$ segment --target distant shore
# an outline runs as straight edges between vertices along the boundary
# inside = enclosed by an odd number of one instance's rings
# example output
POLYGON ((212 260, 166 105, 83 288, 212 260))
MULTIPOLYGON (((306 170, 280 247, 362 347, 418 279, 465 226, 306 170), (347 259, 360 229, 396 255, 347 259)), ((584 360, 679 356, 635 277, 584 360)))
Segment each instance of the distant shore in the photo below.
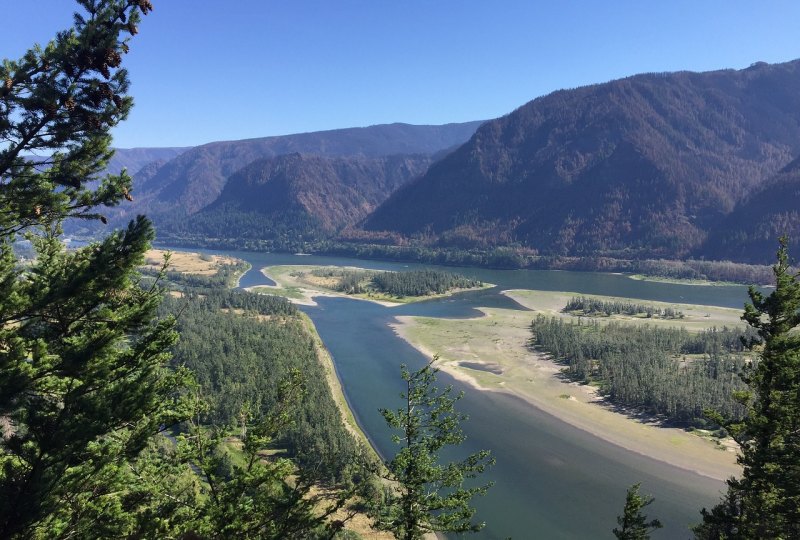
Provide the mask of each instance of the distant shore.
MULTIPOLYGON (((348 294, 333 290, 325 286, 323 278, 314 283, 306 276, 304 280, 292 274, 299 272, 309 272, 314 269, 326 267, 315 265, 278 265, 265 267, 260 270, 263 275, 276 283, 274 286, 262 285, 246 288, 251 292, 272 294, 286 297, 296 304, 312 306, 317 305, 314 297, 320 296, 345 298, 372 302, 387 307, 394 307, 408 303, 428 300, 450 296, 461 292, 489 288, 495 285, 485 283, 479 287, 468 289, 454 289, 445 293, 397 298, 383 295, 363 293, 359 294, 348 294)), ((351 270, 362 271, 367 269, 357 267, 336 267, 351 270)))

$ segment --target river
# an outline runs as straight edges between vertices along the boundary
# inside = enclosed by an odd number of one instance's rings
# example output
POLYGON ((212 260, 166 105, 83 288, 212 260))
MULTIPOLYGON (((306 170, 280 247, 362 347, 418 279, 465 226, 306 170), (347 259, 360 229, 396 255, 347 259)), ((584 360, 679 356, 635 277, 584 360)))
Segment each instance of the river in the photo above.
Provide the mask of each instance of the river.
MULTIPOLYGON (((482 479, 495 482, 486 497, 476 499, 477 517, 488 524, 475 538, 556 539, 611 538, 616 516, 622 511, 627 486, 641 481, 643 493, 651 494, 657 499, 647 510, 650 517, 658 517, 666 526, 651 536, 656 539, 692 537, 688 527, 700 520, 699 508, 713 506, 725 484, 626 450, 558 420, 510 395, 476 391, 440 372, 439 381, 465 393, 458 407, 471 418, 463 425, 468 441, 445 458, 453 459, 484 448, 492 451, 498 462, 482 479)), ((397 336, 388 325, 397 314, 445 317, 472 317, 479 314, 474 307, 504 307, 526 309, 498 292, 513 288, 580 292, 669 302, 741 307, 747 298, 744 286, 707 286, 638 281, 624 275, 558 271, 510 271, 469 268, 448 269, 498 286, 429 301, 388 308, 367 301, 325 297, 317 299, 318 306, 301 308, 311 317, 334 362, 348 401, 358 421, 378 451, 385 456, 391 456, 395 448, 378 408, 399 406, 402 387, 398 366, 404 362, 411 370, 422 366, 427 359, 397 336)), ((239 282, 242 287, 270 283, 259 271, 264 266, 283 264, 319 264, 397 270, 424 266, 420 265, 313 256, 224 252, 252 263, 253 267, 239 282)))

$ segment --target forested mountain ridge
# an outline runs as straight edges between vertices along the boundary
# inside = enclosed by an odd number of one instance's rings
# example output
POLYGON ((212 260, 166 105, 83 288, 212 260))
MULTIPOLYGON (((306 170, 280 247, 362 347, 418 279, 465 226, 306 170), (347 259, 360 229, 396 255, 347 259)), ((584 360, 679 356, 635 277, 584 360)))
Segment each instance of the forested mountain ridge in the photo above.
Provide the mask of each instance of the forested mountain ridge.
POLYGON ((800 61, 771 65, 760 63, 742 70, 645 74, 576 89, 559 91, 535 100, 501 118, 484 123, 468 142, 433 165, 424 176, 404 186, 363 222, 366 232, 388 231, 416 238, 429 245, 475 248, 514 243, 548 255, 588 255, 679 258, 702 251, 709 234, 745 198, 800 153, 800 61))
POLYGON ((432 154, 462 143, 472 135, 480 122, 426 126, 403 124, 390 124, 242 140, 214 142, 193 148, 162 166, 144 186, 134 186, 138 193, 136 206, 154 218, 163 212, 191 214, 212 203, 220 195, 228 177, 254 161, 294 153, 300 153, 327 156, 353 156, 376 157, 397 154, 432 154))
POLYGON ((784 234, 788 236, 790 251, 796 254, 800 249, 800 159, 796 159, 744 200, 712 233, 704 248, 704 254, 709 258, 738 260, 749 262, 762 262, 774 256, 774 239, 784 234))
POLYGON ((327 237, 361 220, 401 185, 424 172, 433 160, 429 155, 399 155, 369 158, 361 156, 328 157, 295 153, 256 161, 231 176, 217 199, 207 207, 192 216, 175 219, 161 218, 162 230, 183 239, 191 236, 221 238, 236 241, 241 238, 272 241, 284 246, 287 240, 317 239, 327 237))

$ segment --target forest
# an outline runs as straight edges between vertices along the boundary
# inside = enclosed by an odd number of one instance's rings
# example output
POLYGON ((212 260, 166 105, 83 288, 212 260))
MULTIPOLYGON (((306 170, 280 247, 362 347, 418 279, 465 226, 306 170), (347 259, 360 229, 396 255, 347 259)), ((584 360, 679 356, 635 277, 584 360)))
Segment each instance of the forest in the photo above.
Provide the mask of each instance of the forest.
POLYGON ((219 289, 190 291, 179 297, 167 296, 161 308, 163 316, 176 315, 181 339, 173 348, 173 364, 184 366, 192 372, 209 407, 202 417, 203 424, 226 427, 235 433, 242 412, 246 407, 254 418, 259 418, 277 407, 279 382, 287 378, 293 368, 302 371, 304 395, 295 414, 296 421, 277 437, 275 444, 297 460, 301 467, 316 471, 320 480, 338 482, 351 472, 349 465, 361 465, 358 461, 366 459, 364 451, 345 429, 339 410, 334 402, 312 340, 296 308, 288 301, 279 297, 246 293, 241 291, 219 289))
POLYGON ((531 346, 548 353, 565 367, 565 373, 570 379, 598 385, 601 393, 613 404, 659 417, 672 424, 694 427, 714 427, 705 414, 705 410, 714 410, 729 418, 741 418, 746 408, 734 398, 734 393, 746 387, 739 375, 752 356, 746 353, 742 337, 753 338, 753 332, 727 328, 714 328, 693 334, 681 328, 661 328, 648 325, 635 325, 616 322, 601 324, 597 321, 569 322, 559 318, 540 315, 533 320, 531 346))

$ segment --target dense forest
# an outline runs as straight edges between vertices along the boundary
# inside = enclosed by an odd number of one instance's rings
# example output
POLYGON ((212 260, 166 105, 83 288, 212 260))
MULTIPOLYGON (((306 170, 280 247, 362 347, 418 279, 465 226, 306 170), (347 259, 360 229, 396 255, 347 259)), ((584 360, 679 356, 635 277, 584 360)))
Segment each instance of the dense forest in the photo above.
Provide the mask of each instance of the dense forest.
MULTIPOLYGON (((708 427, 709 423, 704 411, 712 409, 729 418, 741 418, 746 408, 734 398, 734 392, 746 388, 739 375, 751 356, 745 353, 742 336, 746 331, 734 328, 711 329, 695 334, 682 329, 617 323, 600 324, 596 321, 572 323, 559 318, 538 315, 532 323, 532 346, 547 352, 557 361, 564 364, 567 376, 584 383, 597 384, 610 403, 660 417, 671 423, 696 427, 708 427)), ((754 337, 751 330, 745 336, 754 337)))
MULTIPOLYGON (((365 232, 398 234, 404 239, 424 238, 428 245, 482 249, 517 244, 547 256, 604 256, 623 259, 709 257, 706 242, 728 214, 800 154, 800 60, 777 64, 758 63, 744 69, 694 73, 688 72, 641 74, 600 84, 558 91, 535 99, 504 116, 483 124, 469 141, 434 164, 425 175, 401 187, 361 224, 365 232)), ((734 251, 717 252, 724 259, 742 254, 734 251)), ((790 201, 797 207, 797 191, 792 191, 790 201)), ((777 235, 763 240, 774 245, 777 235)), ((771 255, 757 261, 769 263, 771 255)))
POLYGON ((619 301, 610 301, 602 300, 582 296, 571 298, 563 309, 563 312, 575 315, 583 315, 592 317, 618 315, 641 316, 648 318, 678 319, 684 317, 683 313, 672 308, 660 308, 650 305, 619 301))
POLYGON ((167 297, 162 306, 162 313, 176 315, 181 339, 173 348, 173 364, 185 366, 192 372, 209 407, 202 420, 209 425, 227 426, 234 434, 241 420, 240 414, 245 408, 257 419, 276 407, 279 382, 287 378, 294 368, 302 373, 304 395, 295 414, 295 421, 274 443, 287 451, 304 468, 315 471, 324 481, 341 481, 364 456, 363 451, 345 428, 339 410, 334 402, 313 342, 297 309, 288 301, 279 297, 219 289, 187 292, 180 297, 167 297))

